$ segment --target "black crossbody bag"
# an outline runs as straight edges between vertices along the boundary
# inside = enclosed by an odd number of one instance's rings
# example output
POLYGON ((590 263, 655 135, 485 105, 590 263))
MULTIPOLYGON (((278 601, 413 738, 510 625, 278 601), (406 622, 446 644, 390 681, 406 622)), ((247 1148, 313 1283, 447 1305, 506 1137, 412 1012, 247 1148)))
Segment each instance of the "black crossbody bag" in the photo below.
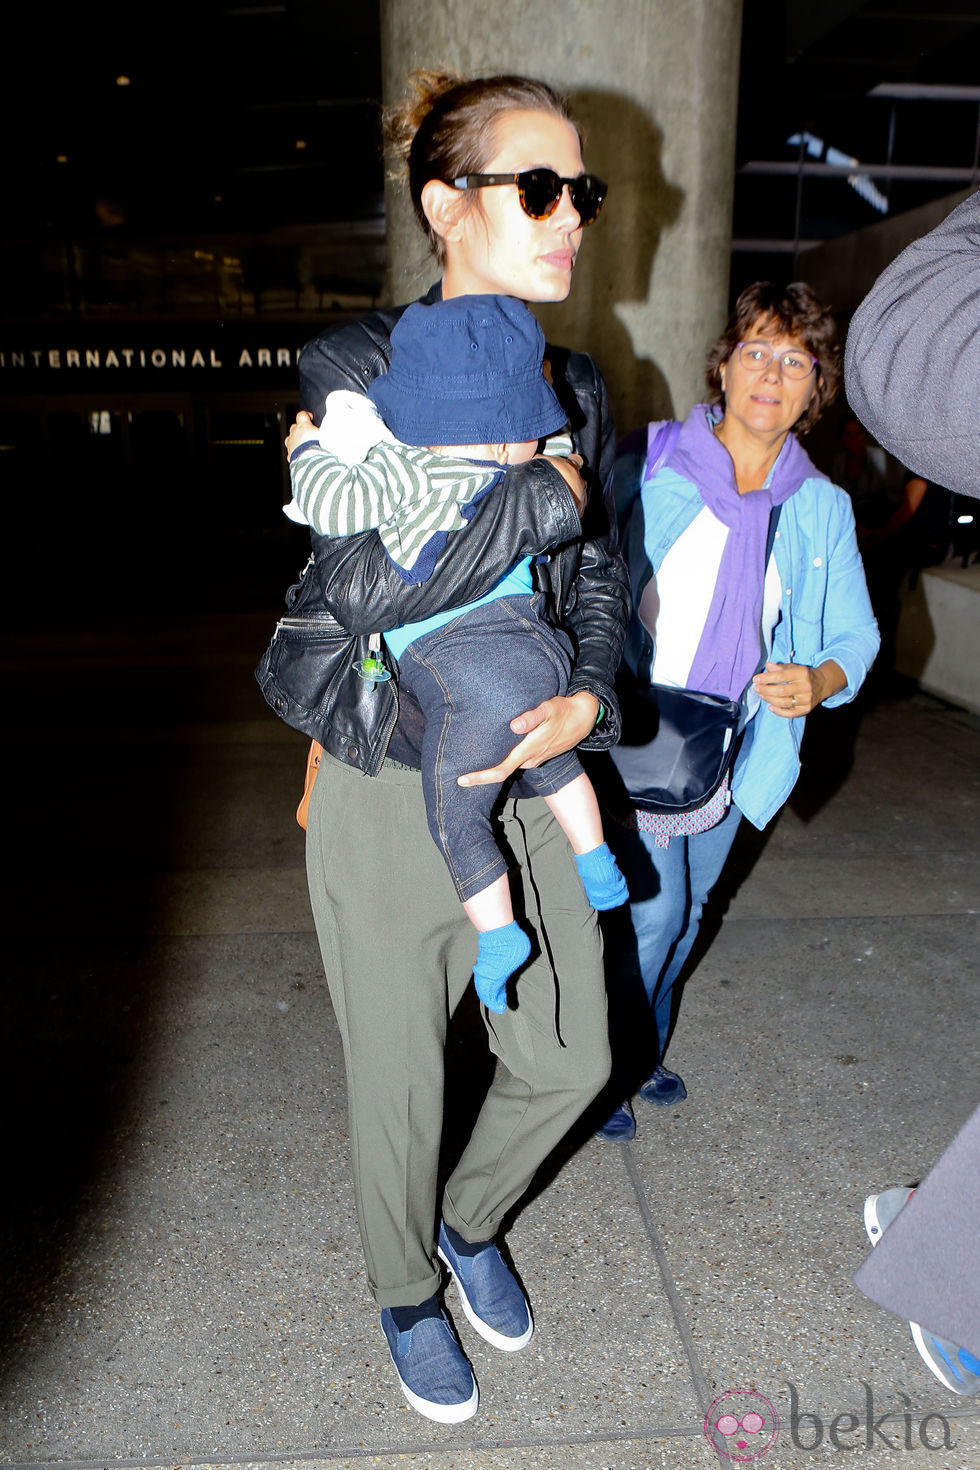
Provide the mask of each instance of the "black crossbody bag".
MULTIPOLYGON (((616 685, 621 708, 623 737, 609 753, 632 806, 651 812, 682 813, 698 809, 718 790, 733 761, 739 743, 742 702, 700 691, 653 684, 641 684, 623 667, 616 685)), ((670 436, 666 436, 668 448, 654 441, 645 478, 654 473, 669 451, 670 436)), ((763 567, 768 567, 781 506, 772 507, 763 567)))
POLYGON ((630 804, 643 810, 682 813, 699 808, 718 790, 735 754, 741 709, 740 702, 698 691, 656 685, 640 686, 630 676, 617 682, 624 736, 609 754, 624 785, 630 804))

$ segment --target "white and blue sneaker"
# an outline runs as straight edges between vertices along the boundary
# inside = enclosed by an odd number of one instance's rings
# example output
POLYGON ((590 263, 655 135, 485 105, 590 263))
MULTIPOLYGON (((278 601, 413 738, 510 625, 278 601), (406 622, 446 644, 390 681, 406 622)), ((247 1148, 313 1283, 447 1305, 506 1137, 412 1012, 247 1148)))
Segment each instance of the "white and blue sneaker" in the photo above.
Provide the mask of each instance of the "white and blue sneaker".
MULTIPOLYGON (((947 1390, 960 1395, 980 1394, 980 1359, 969 1351, 937 1336, 911 1320, 909 1324, 914 1343, 923 1360, 947 1390)), ((866 1231, 873 1245, 878 1243, 884 1231, 892 1222, 915 1191, 907 1187, 898 1187, 867 1197, 864 1208, 864 1220, 866 1231)))
POLYGON ((440 1222, 438 1254, 448 1268, 458 1291, 465 1316, 476 1331, 490 1344, 504 1351, 518 1351, 529 1342, 533 1333, 533 1321, 529 1304, 520 1285, 491 1240, 473 1252, 455 1249, 444 1222, 440 1222))
POLYGON ((381 1323, 404 1395, 411 1407, 423 1415, 440 1423, 453 1424, 465 1421, 476 1413, 478 1405, 478 1390, 470 1365, 444 1312, 422 1317, 406 1330, 399 1330, 390 1308, 381 1311, 381 1323))
POLYGON ((866 1199, 864 1207, 864 1223, 867 1234, 873 1245, 877 1244, 883 1232, 891 1223, 915 1191, 907 1186, 888 1189, 866 1199))
POLYGON ((966 1396, 980 1393, 980 1360, 967 1350, 937 1336, 915 1322, 910 1322, 911 1334, 920 1355, 936 1377, 953 1393, 966 1396))

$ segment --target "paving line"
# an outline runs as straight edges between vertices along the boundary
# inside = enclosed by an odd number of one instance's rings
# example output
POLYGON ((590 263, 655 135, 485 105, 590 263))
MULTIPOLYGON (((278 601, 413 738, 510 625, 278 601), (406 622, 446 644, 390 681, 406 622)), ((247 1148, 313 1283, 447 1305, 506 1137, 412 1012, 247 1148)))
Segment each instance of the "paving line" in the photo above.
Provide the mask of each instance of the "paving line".
MULTIPOLYGON (((629 1143, 623 1143, 622 1150, 625 1168, 632 1185, 670 1307, 687 1356, 695 1393, 702 1413, 706 1414, 713 1397, 705 1375, 681 1298, 672 1275, 663 1245, 659 1238, 633 1152, 629 1143)), ((725 1466, 728 1462, 712 1439, 708 1437, 708 1443, 720 1466, 725 1466)))
MULTIPOLYGON (((0 1470, 154 1470, 162 1465, 181 1470, 185 1467, 258 1466, 305 1462, 369 1459, 382 1460, 422 1454, 452 1454, 482 1450, 561 1448, 576 1445, 595 1445, 676 1439, 694 1439, 703 1436, 703 1425, 666 1424, 552 1437, 541 1435, 487 1437, 471 1440, 432 1441, 422 1440, 391 1444, 324 1446, 311 1449, 184 1456, 177 1453, 163 1456, 52 1460, 28 1462, 1 1461, 0 1470)), ((940 1412, 947 1420, 980 1422, 980 1408, 965 1406, 961 1408, 947 1406, 940 1410, 914 1407, 883 1416, 879 1422, 902 1424, 905 1414, 916 1416, 940 1412)))
MULTIPOLYGON (((251 1453, 221 1453, 185 1457, 175 1453, 168 1456, 35 1461, 31 1462, 0 1461, 0 1470, 155 1470, 163 1465, 175 1470, 185 1467, 256 1466, 343 1460, 391 1460, 410 1455, 456 1454, 482 1450, 561 1448, 576 1445, 595 1445, 675 1439, 694 1439, 703 1436, 703 1427, 699 1425, 654 1425, 576 1435, 487 1437, 473 1440, 430 1441, 422 1440, 391 1445, 380 1444, 321 1447, 314 1449, 251 1453)), ((947 1420, 980 1422, 980 1407, 944 1407, 941 1411, 914 1407, 904 1412, 918 1416, 939 1411, 947 1420)), ((883 1422, 903 1423, 904 1414, 897 1412, 885 1416, 883 1422)))
POLYGON ((712 1401, 713 1395, 707 1381, 679 1293, 672 1275, 664 1248, 659 1238, 632 1149, 627 1143, 623 1148, 624 1165, 633 1187, 667 1297, 688 1359, 696 1394, 702 1413, 706 1412, 712 1401))
POLYGON ((390 1444, 327 1446, 306 1450, 289 1450, 260 1453, 222 1453, 184 1457, 178 1454, 143 1458, 112 1458, 26 1462, 0 1462, 0 1470, 154 1470, 161 1466, 182 1470, 186 1467, 257 1466, 319 1461, 360 1460, 388 1461, 412 1455, 460 1454, 481 1451, 562 1448, 579 1445, 595 1445, 675 1439, 699 1439, 703 1433, 702 1425, 657 1425, 561 1436, 506 1436, 440 1441, 419 1440, 390 1444))

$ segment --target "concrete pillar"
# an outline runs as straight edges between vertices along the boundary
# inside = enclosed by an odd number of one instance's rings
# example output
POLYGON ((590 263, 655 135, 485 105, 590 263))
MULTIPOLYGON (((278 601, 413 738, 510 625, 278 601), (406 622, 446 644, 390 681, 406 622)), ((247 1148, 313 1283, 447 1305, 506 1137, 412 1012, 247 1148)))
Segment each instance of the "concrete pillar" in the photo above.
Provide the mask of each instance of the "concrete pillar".
MULTIPOLYGON (((611 186, 603 215, 586 233, 569 300, 560 306, 535 307, 549 338, 594 354, 609 384, 617 426, 622 432, 653 417, 681 416, 704 395, 703 358, 727 316, 741 0, 577 0, 573 7, 561 0, 494 0, 381 0, 383 89, 386 100, 404 96, 406 75, 419 66, 444 66, 472 76, 513 70, 539 76, 567 93, 585 128, 584 161, 611 186)), ((404 188, 387 187, 390 300, 411 300, 433 281, 436 268, 421 243, 404 188)))

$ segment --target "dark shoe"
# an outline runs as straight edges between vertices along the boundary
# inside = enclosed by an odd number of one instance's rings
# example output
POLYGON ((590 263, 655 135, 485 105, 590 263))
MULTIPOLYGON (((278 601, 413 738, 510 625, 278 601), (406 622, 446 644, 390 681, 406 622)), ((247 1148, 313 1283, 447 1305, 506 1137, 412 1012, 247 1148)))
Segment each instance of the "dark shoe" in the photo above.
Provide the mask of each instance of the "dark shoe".
POLYGON ((604 1125, 596 1130, 596 1136, 609 1141, 629 1141, 635 1136, 636 1128, 635 1118, 630 1101, 626 1100, 609 1117, 604 1125))
POLYGON ((490 1344, 504 1351, 517 1351, 529 1342, 533 1332, 533 1322, 529 1305, 520 1285, 504 1261, 496 1245, 491 1240, 472 1255, 456 1250, 450 1240, 444 1222, 440 1223, 438 1254, 448 1267, 458 1290, 465 1315, 472 1326, 490 1344))
POLYGON ((658 1065, 638 1090, 640 1095, 645 1101, 658 1106, 671 1106, 681 1102, 687 1097, 686 1087, 680 1076, 658 1065))
POLYGON ((469 1364, 444 1313, 419 1320, 408 1331, 399 1331, 389 1309, 382 1309, 381 1323, 404 1394, 409 1404, 420 1413, 437 1422, 450 1424, 462 1422, 475 1415, 478 1405, 478 1389, 469 1364))

